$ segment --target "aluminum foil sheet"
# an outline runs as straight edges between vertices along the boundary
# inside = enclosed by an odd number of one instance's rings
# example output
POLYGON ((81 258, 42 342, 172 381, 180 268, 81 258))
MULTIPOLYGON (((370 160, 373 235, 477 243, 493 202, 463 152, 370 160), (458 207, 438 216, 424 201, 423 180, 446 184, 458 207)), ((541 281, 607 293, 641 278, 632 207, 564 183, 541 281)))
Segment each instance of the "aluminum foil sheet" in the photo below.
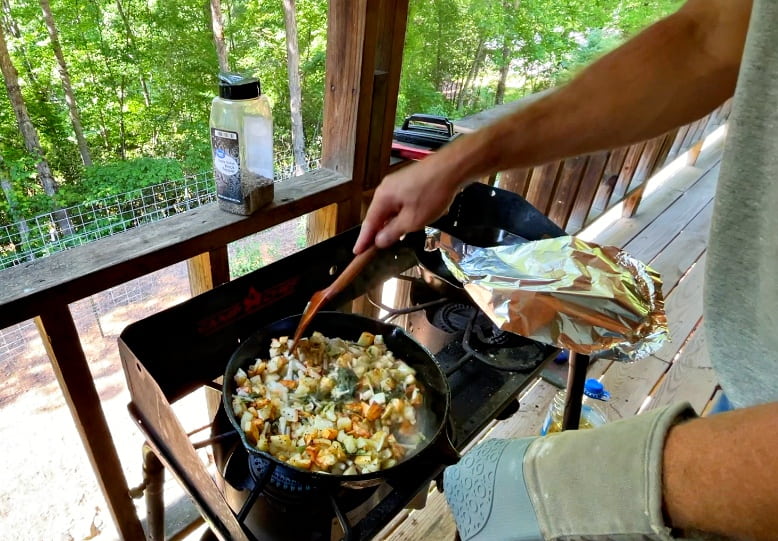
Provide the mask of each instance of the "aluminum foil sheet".
POLYGON ((515 245, 484 248, 470 246, 447 234, 436 230, 428 230, 427 249, 438 248, 447 267, 464 286, 469 295, 499 328, 548 344, 595 357, 605 357, 626 362, 636 361, 657 351, 669 337, 660 277, 656 272, 617 247, 601 246, 570 236, 552 238, 515 245))

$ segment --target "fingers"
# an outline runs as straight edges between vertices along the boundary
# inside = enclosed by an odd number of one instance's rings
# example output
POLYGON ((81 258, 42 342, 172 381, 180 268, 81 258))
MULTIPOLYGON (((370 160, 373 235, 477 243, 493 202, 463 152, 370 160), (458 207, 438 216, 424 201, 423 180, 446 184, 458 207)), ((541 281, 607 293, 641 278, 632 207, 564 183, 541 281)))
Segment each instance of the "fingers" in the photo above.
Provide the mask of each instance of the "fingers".
POLYGON ((393 216, 387 204, 377 191, 376 196, 371 204, 363 221, 358 238, 353 249, 353 254, 358 254, 364 251, 371 246, 374 242, 376 235, 386 221, 393 216))
POLYGON ((400 238, 408 232, 405 222, 402 218, 402 211, 400 214, 386 224, 375 234, 375 243, 378 248, 386 248, 400 240, 400 238))
POLYGON ((402 210, 398 213, 391 213, 381 212, 380 208, 374 211, 375 205, 371 205, 361 227, 359 236, 355 244, 353 251, 357 255, 368 248, 373 244, 382 249, 390 246, 399 240, 404 235, 408 233, 407 220, 404 219, 402 210))
POLYGON ((373 242, 375 235, 375 231, 371 229, 367 223, 363 222, 361 226, 359 235, 357 240, 353 248, 353 254, 359 254, 366 250, 373 242))

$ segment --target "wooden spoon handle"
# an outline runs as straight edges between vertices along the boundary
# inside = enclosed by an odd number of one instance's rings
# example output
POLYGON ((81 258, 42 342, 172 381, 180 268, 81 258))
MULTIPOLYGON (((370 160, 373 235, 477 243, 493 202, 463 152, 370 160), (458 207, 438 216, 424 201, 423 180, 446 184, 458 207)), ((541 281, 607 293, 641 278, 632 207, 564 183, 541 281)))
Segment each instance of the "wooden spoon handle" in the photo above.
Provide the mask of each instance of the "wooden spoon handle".
POLYGON ((293 354, 302 335, 320 309, 333 297, 342 291, 348 284, 352 282, 376 254, 378 249, 374 246, 371 247, 355 257, 347 266, 344 270, 329 287, 315 292, 305 309, 294 335, 290 351, 293 354))
POLYGON ((375 257, 378 249, 374 246, 371 247, 354 257, 354 258, 332 284, 323 291, 325 299, 330 299, 339 293, 359 275, 367 264, 375 257))

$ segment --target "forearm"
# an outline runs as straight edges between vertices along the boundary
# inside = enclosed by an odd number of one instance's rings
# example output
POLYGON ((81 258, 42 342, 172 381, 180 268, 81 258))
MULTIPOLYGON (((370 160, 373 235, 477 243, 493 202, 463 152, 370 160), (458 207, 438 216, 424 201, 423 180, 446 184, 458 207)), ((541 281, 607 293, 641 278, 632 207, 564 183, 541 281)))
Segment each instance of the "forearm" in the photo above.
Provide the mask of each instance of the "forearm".
POLYGON ((663 489, 666 512, 673 527, 685 530, 700 530, 740 539, 775 539, 778 525, 778 402, 692 421, 677 426, 671 430, 665 446, 663 472, 663 489))
POLYGON ((750 2, 733 0, 692 0, 677 13, 653 25, 627 43, 590 66, 568 84, 548 96, 480 131, 465 137, 427 159, 436 161, 442 175, 450 175, 452 183, 461 184, 476 177, 512 168, 533 166, 562 158, 608 148, 614 148, 652 137, 702 116, 731 96, 734 90, 750 12, 750 2))

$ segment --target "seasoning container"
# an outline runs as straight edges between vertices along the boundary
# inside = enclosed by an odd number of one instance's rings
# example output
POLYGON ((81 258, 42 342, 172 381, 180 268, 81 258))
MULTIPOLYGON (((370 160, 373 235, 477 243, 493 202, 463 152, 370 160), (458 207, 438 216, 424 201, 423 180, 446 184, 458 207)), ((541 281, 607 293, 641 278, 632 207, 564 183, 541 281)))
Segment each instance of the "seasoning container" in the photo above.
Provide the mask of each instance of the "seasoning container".
MULTIPOLYGON (((579 429, 586 429, 595 428, 603 425, 610 421, 616 420, 619 416, 615 409, 606 404, 611 395, 597 379, 587 379, 585 383, 579 429)), ((541 435, 562 431, 563 418, 566 394, 565 390, 559 390, 555 396, 540 431, 541 435)))
POLYGON ((219 73, 219 95, 213 99, 210 117, 211 142, 218 204, 222 210, 241 215, 249 215, 272 202, 274 197, 273 172, 273 128, 271 108, 267 97, 262 94, 259 79, 231 73, 219 73))

